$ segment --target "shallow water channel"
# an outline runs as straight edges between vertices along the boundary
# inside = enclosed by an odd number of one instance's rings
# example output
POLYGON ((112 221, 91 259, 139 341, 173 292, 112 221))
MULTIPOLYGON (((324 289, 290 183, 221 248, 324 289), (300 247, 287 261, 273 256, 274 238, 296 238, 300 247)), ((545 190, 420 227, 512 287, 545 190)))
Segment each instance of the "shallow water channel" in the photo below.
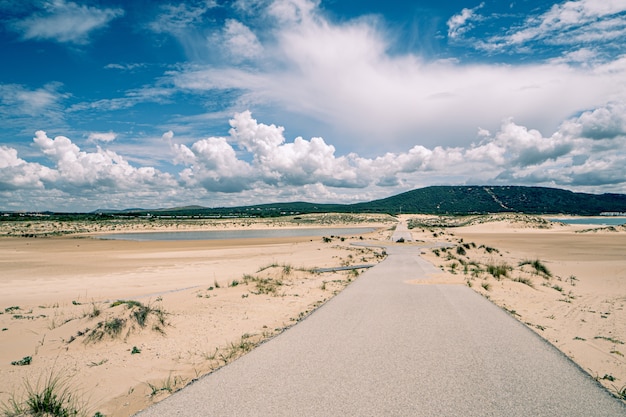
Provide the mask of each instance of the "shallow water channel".
POLYGON ((314 228, 272 229, 240 230, 208 231, 189 231, 167 232, 144 232, 118 233, 104 234, 97 237, 101 239, 143 241, 162 241, 185 240, 219 240, 236 239, 267 238, 307 237, 336 236, 357 236, 369 233, 377 229, 371 227, 355 227, 351 228, 314 228))

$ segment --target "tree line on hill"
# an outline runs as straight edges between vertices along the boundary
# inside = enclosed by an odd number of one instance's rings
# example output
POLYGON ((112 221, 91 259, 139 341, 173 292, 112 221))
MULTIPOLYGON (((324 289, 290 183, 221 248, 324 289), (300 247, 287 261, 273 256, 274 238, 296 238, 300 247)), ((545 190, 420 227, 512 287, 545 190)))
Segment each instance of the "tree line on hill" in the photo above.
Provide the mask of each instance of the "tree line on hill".
MULTIPOLYGON (((553 188, 514 186, 431 186, 410 191, 386 198, 367 202, 352 204, 320 204, 304 202, 275 203, 235 207, 226 207, 210 208, 198 206, 191 206, 175 208, 155 209, 99 210, 91 213, 83 213, 84 216, 101 218, 114 217, 203 217, 273 217, 313 213, 363 213, 414 214, 459 215, 510 212, 534 214, 598 215, 611 212, 615 213, 626 212, 626 194, 588 194, 553 188)), ((16 213, 5 214, 2 218, 6 219, 16 217, 16 213)), ((58 213, 45 213, 49 215, 61 215, 58 213)), ((79 214, 64 213, 66 216, 79 214)))

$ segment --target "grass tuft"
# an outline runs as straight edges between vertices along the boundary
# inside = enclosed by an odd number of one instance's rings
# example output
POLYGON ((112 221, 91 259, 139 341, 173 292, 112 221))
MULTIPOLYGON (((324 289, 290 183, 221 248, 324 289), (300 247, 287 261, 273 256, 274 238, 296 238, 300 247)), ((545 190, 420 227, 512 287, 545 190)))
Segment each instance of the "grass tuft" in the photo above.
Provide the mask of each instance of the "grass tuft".
POLYGON ((511 268, 505 263, 501 263, 497 265, 493 264, 491 264, 487 265, 486 268, 487 272, 492 275, 492 276, 498 280, 502 279, 502 277, 507 277, 508 273, 511 268))
POLYGON ((518 277, 513 279, 514 282, 518 282, 526 285, 532 288, 534 288, 534 285, 531 279, 522 277, 518 277))
POLYGON ((49 417, 86 417, 87 413, 85 404, 72 390, 67 379, 63 378, 51 372, 49 376, 41 384, 41 380, 37 382, 36 386, 31 385, 29 381, 25 382, 25 398, 21 400, 11 398, 8 403, 3 403, 0 407, 0 411, 6 417, 20 417, 24 416, 49 417))
POLYGON ((545 277, 546 278, 551 278, 552 274, 546 266, 538 259, 534 260, 525 260, 519 263, 520 268, 521 267, 525 265, 530 265, 534 270, 534 271, 537 275, 541 275, 545 277))

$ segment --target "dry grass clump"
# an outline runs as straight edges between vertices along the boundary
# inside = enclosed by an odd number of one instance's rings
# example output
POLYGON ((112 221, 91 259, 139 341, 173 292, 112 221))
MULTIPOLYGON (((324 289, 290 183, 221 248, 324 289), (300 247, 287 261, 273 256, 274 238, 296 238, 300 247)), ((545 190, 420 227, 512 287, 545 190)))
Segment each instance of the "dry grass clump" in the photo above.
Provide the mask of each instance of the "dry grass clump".
MULTIPOLYGON (((107 337, 113 339, 119 337, 125 333, 125 338, 135 330, 147 328, 150 323, 152 330, 160 333, 164 333, 164 328, 168 326, 166 319, 168 313, 161 308, 151 304, 146 304, 133 300, 119 300, 112 303, 109 308, 112 310, 109 314, 107 318, 96 323, 95 328, 88 328, 79 332, 68 341, 69 344, 78 337, 84 337, 84 342, 87 343, 100 341, 107 337), (122 311, 119 307, 123 307, 122 311)), ((101 313, 95 314, 89 314, 88 317, 99 317, 101 313)))
MULTIPOLYGON (((25 393, 23 398, 12 397, 8 402, 0 405, 0 413, 5 417, 85 417, 92 415, 88 412, 86 403, 76 392, 70 384, 69 378, 63 376, 52 371, 44 380, 38 380, 36 384, 32 385, 30 381, 25 381, 24 385, 25 393)), ((92 416, 97 417, 102 417, 101 413, 97 412, 92 416)))
MULTIPOLYGON (((499 249, 483 245, 479 246, 472 242, 468 243, 460 239, 455 246, 435 248, 431 249, 432 253, 443 260, 445 264, 439 265, 443 269, 454 274, 462 273, 465 277, 465 281, 469 286, 473 286, 473 281, 477 279, 481 280, 481 284, 476 287, 485 291, 490 291, 494 285, 489 280, 501 281, 507 279, 513 282, 519 283, 535 289, 536 285, 533 279, 538 276, 544 279, 541 285, 550 287, 564 294, 562 285, 547 284, 553 277, 552 273, 542 260, 537 259, 533 260, 522 260, 515 266, 493 257, 502 255, 499 249)), ((574 287, 576 278, 572 276, 566 280, 556 277, 560 281, 568 282, 574 287)), ((574 297, 570 292, 562 301, 570 302, 574 297)))

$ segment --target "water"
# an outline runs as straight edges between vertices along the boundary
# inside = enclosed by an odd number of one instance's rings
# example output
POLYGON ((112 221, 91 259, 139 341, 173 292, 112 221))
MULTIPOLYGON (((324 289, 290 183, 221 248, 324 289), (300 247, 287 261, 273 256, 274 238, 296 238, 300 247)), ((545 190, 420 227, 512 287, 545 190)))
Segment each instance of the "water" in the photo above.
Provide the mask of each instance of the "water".
POLYGON ((371 227, 355 227, 351 228, 314 228, 280 229, 248 230, 212 231, 192 231, 170 232, 151 232, 121 233, 105 234, 97 237, 102 239, 143 241, 164 241, 187 240, 215 240, 238 239, 265 238, 308 237, 335 236, 354 236, 369 233, 377 229, 371 227))
POLYGON ((602 218, 594 217, 580 217, 578 218, 549 218, 548 220, 556 222, 561 222, 567 224, 590 225, 599 225, 614 226, 619 225, 626 224, 626 217, 600 217, 602 218))

